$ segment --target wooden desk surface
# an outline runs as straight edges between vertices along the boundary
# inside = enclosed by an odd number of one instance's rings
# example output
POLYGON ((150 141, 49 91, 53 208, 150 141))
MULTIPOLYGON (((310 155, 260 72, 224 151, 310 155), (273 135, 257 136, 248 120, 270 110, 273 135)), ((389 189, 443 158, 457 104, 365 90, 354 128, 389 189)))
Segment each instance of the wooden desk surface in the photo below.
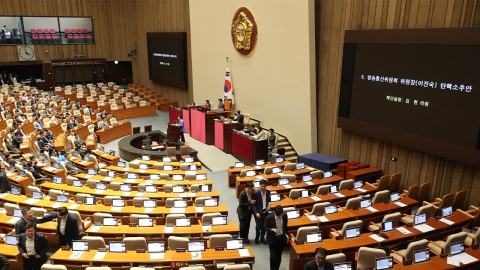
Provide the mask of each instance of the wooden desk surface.
MULTIPOLYGON (((106 169, 118 172, 122 172, 124 173, 129 172, 136 173, 140 175, 159 174, 170 174, 168 175, 180 174, 185 175, 187 171, 180 170, 164 171, 165 170, 152 169, 142 170, 134 168, 124 168, 116 166, 108 166, 104 169, 106 169)), ((197 169, 196 174, 206 174, 206 170, 198 170, 197 169)))
MULTIPOLYGON (((147 160, 135 159, 129 162, 130 163, 147 164, 150 166, 152 166, 156 164, 172 165, 175 168, 179 168, 181 164, 187 164, 183 162, 166 162, 154 160, 147 160)), ((198 166, 201 166, 201 162, 194 162, 192 163, 187 163, 190 164, 194 164, 198 166)))
POLYGON ((119 138, 132 134, 132 127, 131 122, 127 122, 125 123, 120 123, 116 126, 110 127, 107 129, 98 130, 96 133, 99 138, 99 142, 102 144, 105 144, 119 138))
POLYGON ((95 149, 91 151, 97 158, 98 159, 100 159, 99 162, 103 162, 101 161, 108 163, 108 165, 112 165, 116 166, 117 165, 120 158, 119 156, 113 156, 106 152, 102 152, 102 151, 98 149, 95 149))
MULTIPOLYGON (((275 191, 278 193, 282 194, 289 193, 291 189, 306 189, 310 190, 318 188, 318 186, 322 185, 333 184, 337 184, 341 181, 344 180, 341 176, 335 175, 333 176, 328 178, 318 179, 314 179, 310 182, 314 183, 311 185, 304 183, 306 182, 294 183, 290 183, 291 188, 283 186, 284 185, 271 186, 267 186, 271 191, 275 191)), ((242 180, 238 182, 243 182, 243 180, 242 180)))
POLYGON ((116 226, 90 226, 86 231, 86 235, 109 235, 113 234, 134 235, 162 235, 166 238, 171 235, 200 234, 200 235, 207 234, 217 234, 224 233, 228 234, 237 233, 238 235, 239 229, 237 223, 228 223, 227 225, 217 226, 209 226, 208 230, 203 230, 202 226, 198 224, 194 224, 190 227, 174 227, 173 232, 164 233, 166 226, 164 225, 158 225, 151 227, 131 227, 127 224, 116 226))
MULTIPOLYGON (((449 269, 457 269, 458 267, 451 265, 447 263, 447 258, 442 258, 439 256, 431 256, 429 261, 416 264, 414 263, 405 267, 403 264, 394 264, 394 269, 410 269, 415 270, 434 269, 438 270, 449 269)), ((468 254, 478 259, 477 261, 467 265, 461 264, 462 267, 466 266, 470 269, 478 269, 480 262, 480 249, 465 248, 465 252, 468 254)))
POLYGON ((228 171, 229 174, 239 174, 244 170, 248 170, 263 171, 265 168, 274 166, 279 167, 283 167, 287 164, 291 162, 288 161, 284 161, 280 163, 275 163, 273 164, 267 163, 263 165, 259 166, 254 166, 246 165, 245 167, 239 168, 229 168, 228 171))
POLYGON ((0 244, 0 254, 7 256, 13 256, 15 257, 20 254, 19 253, 17 246, 8 245, 4 244, 0 244))
POLYGON ((360 170, 347 171, 347 173, 353 176, 356 176, 365 174, 381 172, 382 170, 381 168, 373 167, 367 167, 369 168, 358 169, 360 170))
POLYGON ((168 184, 177 185, 184 185, 189 186, 194 184, 205 185, 212 185, 212 181, 210 179, 204 180, 180 180, 176 181, 163 179, 159 180, 144 180, 143 178, 133 179, 129 179, 118 177, 113 178, 105 176, 97 175, 90 175, 84 173, 75 175, 76 178, 85 180, 89 179, 93 180, 97 180, 105 182, 117 182, 135 185, 141 184, 164 185, 168 184))

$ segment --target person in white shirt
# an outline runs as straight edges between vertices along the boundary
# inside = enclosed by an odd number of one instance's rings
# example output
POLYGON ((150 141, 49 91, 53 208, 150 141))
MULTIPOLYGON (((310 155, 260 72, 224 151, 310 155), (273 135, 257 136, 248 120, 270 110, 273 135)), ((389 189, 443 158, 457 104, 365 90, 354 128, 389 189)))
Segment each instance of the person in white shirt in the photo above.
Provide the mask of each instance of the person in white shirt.
POLYGON ((22 257, 23 261, 23 270, 41 270, 42 265, 46 262, 47 258, 47 252, 50 246, 48 239, 43 235, 35 232, 35 224, 30 222, 26 223, 26 232, 19 235, 18 250, 22 257))

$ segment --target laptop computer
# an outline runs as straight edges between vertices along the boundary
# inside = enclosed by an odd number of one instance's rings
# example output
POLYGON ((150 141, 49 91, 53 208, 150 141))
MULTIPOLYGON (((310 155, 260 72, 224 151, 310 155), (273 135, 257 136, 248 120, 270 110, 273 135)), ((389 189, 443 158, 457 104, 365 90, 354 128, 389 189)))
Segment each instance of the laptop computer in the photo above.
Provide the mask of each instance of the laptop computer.
POLYGON ((260 180, 254 180, 254 182, 253 180, 254 188, 260 188, 260 180))
POLYGON ((354 184, 354 189, 357 189, 363 187, 364 183, 363 185, 363 181, 359 180, 360 181, 355 181, 354 184))
POLYGON ((125 199, 112 199, 112 207, 125 207, 125 199))
POLYGON ((57 176, 53 176, 53 183, 58 184, 62 184, 62 178, 57 176))
MULTIPOLYGON (((145 185, 145 192, 148 193, 156 193, 157 191, 157 187, 154 185, 145 185)), ((175 187, 176 186, 172 187, 175 188, 175 187)))
POLYGON ((207 179, 207 175, 205 174, 196 174, 196 180, 206 180, 207 179))
POLYGON ((89 251, 89 245, 88 241, 84 240, 72 240, 72 251, 78 251, 85 252, 89 251))
POLYGON ((188 170, 191 171, 195 171, 199 169, 196 164, 192 164, 191 166, 190 164, 188 170))
POLYGON ((452 206, 449 206, 442 208, 442 217, 445 218, 451 216, 453 213, 453 208, 452 206))
POLYGON ((256 174, 254 170, 248 170, 245 172, 245 176, 248 177, 252 177, 256 175, 254 174, 256 174))
POLYGON ((113 241, 109 242, 109 252, 116 253, 125 253, 126 251, 126 242, 122 242, 113 241))
POLYGON ((115 151, 114 150, 110 150, 109 153, 110 156, 115 156, 115 151))
POLYGON ((187 206, 187 201, 185 200, 174 200, 173 203, 173 207, 176 208, 186 208, 187 206))
POLYGON ((84 161, 87 162, 91 161, 90 160, 88 155, 85 155, 84 157, 84 161))
POLYGON ((343 262, 341 263, 334 263, 333 265, 333 269, 336 270, 352 270, 352 262, 343 262))
POLYGON ((395 228, 395 222, 393 221, 385 221, 387 222, 382 222, 381 224, 381 228, 382 232, 386 232, 393 231, 395 228))
POLYGON ((331 205, 326 205, 324 208, 324 213, 326 214, 330 214, 337 213, 338 211, 337 205, 333 204, 329 204, 331 205))
POLYGON ((273 167, 275 168, 272 168, 272 174, 277 174, 282 172, 281 168, 277 167, 273 167))
POLYGON ((121 161, 119 161, 117 165, 119 167, 125 168, 126 167, 126 163, 121 161))
POLYGON ((452 256, 460 254, 464 252, 465 250, 464 246, 464 242, 462 241, 460 242, 451 243, 449 247, 450 249, 450 256, 452 256))
POLYGON ((201 252, 205 251, 205 241, 189 241, 187 244, 188 253, 189 252, 201 252))
POLYGON ((160 180, 160 175, 158 174, 150 174, 149 179, 152 180, 160 180))
POLYGON ((392 269, 393 267, 393 257, 391 256, 385 256, 387 257, 376 258, 375 261, 375 267, 377 270, 388 269, 392 269))
POLYGON ((146 155, 142 155, 142 160, 147 161, 151 160, 150 159, 150 156, 146 155))
POLYGON ((204 206, 207 207, 214 207, 218 206, 218 199, 216 198, 212 198, 210 199, 205 199, 204 202, 204 206))
POLYGON ((265 164, 265 160, 261 159, 260 160, 256 160, 255 164, 257 165, 255 166, 261 166, 265 164))
POLYGON ((227 216, 223 215, 221 216, 216 216, 212 217, 212 223, 210 223, 214 226, 227 225, 227 216))
POLYGON ((148 168, 148 164, 139 164, 139 169, 142 170, 147 170, 148 168))
POLYGON ((162 160, 164 162, 171 162, 171 158, 169 157, 163 157, 162 160))
POLYGON ((104 146, 100 146, 99 150, 102 152, 104 152, 105 149, 104 146))
POLYGON ((423 250, 418 250, 413 252, 414 263, 419 263, 427 261, 431 260, 430 259, 430 253, 429 249, 421 249, 423 250))
POLYGON ((88 170, 88 175, 96 175, 96 169, 90 168, 88 170))
POLYGON ((103 217, 102 224, 104 226, 118 226, 118 221, 116 217, 103 217))
POLYGON ((245 167, 245 164, 242 162, 235 162, 235 168, 241 168, 245 167))
POLYGON ((103 182, 97 182, 96 185, 96 189, 99 190, 106 190, 107 188, 107 184, 103 182))
POLYGON ((83 183, 82 180, 73 180, 73 186, 76 187, 83 187, 83 183))
POLYGON ((282 157, 276 157, 275 160, 276 163, 280 163, 284 162, 284 158, 282 157))
POLYGON ((190 163, 194 162, 194 158, 192 157, 185 157, 184 162, 189 163, 190 163))
POLYGON ((424 212, 423 214, 417 215, 414 216, 414 225, 420 225, 426 223, 427 219, 426 220, 426 215, 424 212))
POLYGON ((298 170, 306 168, 305 167, 304 163, 297 163, 296 166, 297 171, 298 170))
POLYGON ((57 162, 56 161, 53 165, 55 166, 52 166, 56 169, 61 169, 61 165, 57 162))
POLYGON ((11 189, 11 194, 14 195, 20 195, 21 193, 21 189, 18 187, 16 187, 12 186, 11 189))
POLYGON ((329 189, 329 193, 332 194, 337 193, 339 192, 338 187, 339 186, 334 185, 332 186, 330 186, 329 189))
POLYGON ((330 172, 325 172, 324 174, 324 178, 329 178, 333 176, 334 175, 330 172))
POLYGON ((164 253, 165 251, 165 241, 150 241, 152 242, 147 242, 147 252, 150 253, 164 253))
POLYGON ((175 226, 178 227, 189 227, 191 226, 190 219, 191 218, 176 218, 175 221, 175 226))
POLYGON ((280 178, 279 181, 279 183, 277 184, 282 185, 287 185, 289 184, 289 180, 286 178, 280 178))
POLYGON ((56 201, 60 203, 67 203, 68 201, 68 195, 62 194, 57 194, 57 199, 56 201))
POLYGON ((172 176, 172 180, 176 181, 180 181, 184 180, 184 175, 180 174, 175 174, 172 176))
POLYGON ((239 238, 235 239, 227 239, 226 242, 226 250, 234 250, 243 249, 244 247, 243 239, 239 238))
POLYGON ((137 179, 137 175, 138 174, 129 172, 128 174, 127 172, 127 179, 137 179))
POLYGON ((401 198, 400 194, 398 192, 394 192, 390 194, 390 202, 394 202, 400 200, 401 198))
POLYGON ((95 197, 84 197, 84 205, 96 205, 96 202, 95 197))
POLYGON ((7 245, 18 246, 18 244, 19 236, 17 235, 6 234, 4 240, 5 240, 5 244, 7 245))
POLYGON ((154 199, 149 199, 147 200, 143 200, 143 207, 146 208, 156 208, 157 206, 156 200, 154 199))
POLYGON ((13 216, 18 218, 22 218, 23 216, 22 211, 21 213, 21 209, 14 209, 14 211, 13 216))
POLYGON ((294 210, 290 211, 287 211, 286 214, 287 214, 288 220, 293 219, 295 219, 300 218, 300 214, 299 210, 294 210))
POLYGON ((302 181, 305 182, 311 182, 312 180, 312 176, 309 174, 305 175, 302 176, 302 181))
POLYGON ((120 191, 125 192, 131 192, 131 185, 129 184, 121 184, 120 187, 120 191))
POLYGON ((280 194, 276 193, 271 193, 271 202, 276 202, 281 200, 281 198, 280 194))
POLYGON ((41 192, 33 191, 32 193, 32 197, 33 199, 37 199, 39 200, 43 199, 43 193, 41 192))
POLYGON ((300 195, 300 198, 306 198, 310 197, 309 190, 302 190, 299 195, 300 195))
POLYGON ((209 185, 200 185, 200 191, 203 192, 210 192, 211 190, 211 186, 209 185))
POLYGON ((322 242, 322 236, 320 231, 318 232, 311 232, 306 234, 306 243, 308 244, 322 242))
POLYGON ((176 185, 172 187, 172 192, 175 193, 183 193, 184 191, 184 186, 180 186, 176 185))
POLYGON ((24 170, 20 170, 19 172, 19 176, 21 177, 25 177, 26 174, 24 170))
POLYGON ((360 226, 356 226, 358 227, 352 227, 345 230, 345 237, 346 239, 358 237, 360 236, 360 226))
POLYGON ((360 208, 366 208, 371 207, 371 200, 367 199, 364 199, 360 201, 360 208))
POLYGON ((173 171, 173 165, 164 165, 163 170, 166 171, 173 171))

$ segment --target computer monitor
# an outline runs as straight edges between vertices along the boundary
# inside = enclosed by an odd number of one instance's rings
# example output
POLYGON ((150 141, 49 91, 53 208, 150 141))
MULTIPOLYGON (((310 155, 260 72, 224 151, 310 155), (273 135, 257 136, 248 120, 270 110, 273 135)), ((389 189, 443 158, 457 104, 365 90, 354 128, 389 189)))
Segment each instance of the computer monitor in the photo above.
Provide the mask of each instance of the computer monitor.
POLYGON ((284 158, 282 157, 276 157, 275 160, 276 163, 282 163, 284 160, 284 158))
POLYGON ((429 249, 421 249, 423 250, 418 250, 413 252, 414 263, 419 263, 427 261, 431 260, 430 259, 430 253, 429 249))
POLYGON ((217 198, 212 198, 210 199, 205 199, 204 202, 204 206, 209 207, 214 207, 218 206, 218 202, 217 198))
POLYGON ((95 197, 84 197, 84 205, 96 205, 95 197))
POLYGON ((14 213, 13 216, 18 218, 22 218, 23 216, 22 211, 21 213, 21 209, 14 209, 14 213))
POLYGON ((300 198, 306 198, 310 197, 309 190, 304 190, 300 191, 300 198))
POLYGON ((226 242, 226 250, 234 250, 243 249, 244 247, 243 239, 239 238, 235 239, 227 239, 226 242))
POLYGON ((112 207, 125 207, 125 199, 112 199, 112 207))
POLYGON ((426 215, 424 212, 423 214, 417 215, 414 216, 414 225, 418 225, 426 223, 427 217, 426 219, 426 215))
POLYGON ((400 194, 398 192, 394 192, 390 194, 390 202, 394 202, 400 200, 401 198, 400 194))
POLYGON ((110 150, 109 153, 110 156, 115 156, 115 151, 114 150, 110 150))
POLYGON ((375 266, 376 270, 390 269, 393 268, 393 257, 391 256, 385 256, 387 257, 376 258, 375 261, 375 266))
POLYGON ((156 208, 157 204, 155 199, 146 199, 148 200, 143 200, 143 207, 146 208, 156 208))
POLYGON ((147 252, 150 253, 164 253, 165 251, 165 241, 150 241, 152 242, 147 242, 147 252))
POLYGON ((371 207, 371 201, 368 199, 364 199, 360 201, 360 208, 366 208, 371 207))
POLYGON ((78 187, 83 187, 83 183, 82 180, 73 180, 73 186, 78 187))
POLYGON ((205 241, 189 241, 187 245, 188 247, 188 252, 200 252, 205 251, 205 241))
POLYGON ((304 175, 302 177, 302 181, 304 182, 308 182, 312 181, 312 176, 309 174, 304 175))
POLYGON ((290 210, 292 211, 287 211, 286 213, 289 220, 291 219, 295 219, 300 218, 300 214, 299 210, 290 210))
POLYGON ((254 170, 248 170, 245 172, 245 176, 248 177, 252 177, 256 175, 254 174, 256 174, 254 170))
MULTIPOLYGON (((44 158, 43 160, 43 164, 48 164, 49 162, 48 158, 44 158)), ((87 157, 87 156, 86 155, 86 157, 87 157)), ((87 161, 88 161, 88 160, 87 159, 87 161)))
POLYGON ((245 167, 245 164, 242 162, 235 162, 235 168, 241 168, 245 167))
POLYGON ((166 171, 173 171, 173 165, 164 165, 164 166, 163 170, 166 171))
POLYGON ((359 180, 360 181, 355 181, 354 184, 354 189, 357 189, 363 187, 363 181, 359 180))
POLYGON ((186 208, 187 206, 187 201, 185 200, 174 200, 173 205, 174 208, 186 208))
POLYGON ((180 174, 174 174, 172 177, 173 180, 176 181, 182 181, 184 179, 184 175, 180 174))
POLYGON ((149 179, 152 180, 160 180, 160 175, 158 174, 150 174, 149 179))
POLYGON ((37 199, 39 200, 43 199, 43 193, 41 192, 33 191, 32 193, 32 197, 33 199, 37 199))
POLYGON ((137 179, 137 175, 138 174, 129 172, 128 174, 127 172, 127 179, 137 179))
POLYGON ((339 186, 334 185, 332 186, 330 186, 329 189, 329 193, 332 194, 337 193, 339 192, 338 187, 339 186))
POLYGON ((150 156, 146 155, 142 155, 142 160, 147 161, 151 160, 150 159, 150 156))
POLYGON ((85 160, 83 161, 89 162, 90 160, 88 155, 85 155, 83 159, 85 160))
POLYGON ((341 263, 334 263, 333 265, 333 269, 336 270, 352 270, 352 262, 343 262, 341 263))
POLYGON ((184 162, 189 163, 190 163, 194 162, 194 158, 192 157, 185 157, 184 160, 184 162))
POLYGON ((449 206, 442 208, 442 217, 445 218, 451 216, 453 213, 453 208, 452 206, 449 206))
POLYGON ((450 247, 450 256, 452 256, 463 253, 464 251, 464 242, 462 241, 460 242, 451 243, 449 247, 450 247))
POLYGON ((5 244, 8 245, 17 246, 18 244, 19 237, 18 235, 14 235, 8 234, 6 235, 5 236, 5 244))
POLYGON ((395 228, 395 221, 384 221, 386 222, 382 222, 381 225, 382 232, 386 232, 393 231, 395 228))
POLYGON ((253 180, 254 188, 260 188, 260 180, 254 180, 254 182, 253 180))
POLYGON ((329 178, 333 176, 332 172, 324 172, 324 178, 329 178))
POLYGON ((306 168, 305 167, 304 163, 297 163, 296 166, 297 171, 298 170, 306 168))
POLYGON ((21 193, 21 189, 18 187, 12 186, 11 189, 11 194, 14 195, 20 195, 21 193))
POLYGON ((148 168, 148 164, 139 164, 139 169, 142 170, 147 170, 148 168))
POLYGON ((56 169, 61 169, 61 165, 57 162, 56 161, 53 165, 55 166, 52 166, 56 169))
POLYGON ((103 152, 104 152, 105 149, 104 146, 100 146, 99 150, 103 152))
POLYGON ((272 167, 272 174, 277 174, 283 172, 280 170, 282 169, 278 167, 274 167, 273 169, 272 167))
POLYGON ((257 160, 256 160, 255 164, 257 165, 255 166, 261 166, 265 164, 265 160, 261 159, 257 160))
POLYGON ((350 238, 359 237, 360 235, 360 226, 355 227, 347 228, 345 231, 345 238, 349 239, 350 238))
POLYGON ((271 193, 271 202, 276 202, 281 200, 281 198, 280 194, 276 193, 271 193))
POLYGON ((175 193, 183 193, 184 191, 184 186, 180 186, 176 185, 172 187, 172 192, 175 193))
POLYGON ((289 184, 289 180, 286 178, 280 178, 279 181, 279 185, 288 185, 289 184))
POLYGON ((68 201, 68 195, 62 194, 57 194, 57 199, 56 201, 60 203, 67 203, 68 201))
POLYGON ((338 211, 337 205, 333 204, 329 204, 331 205, 326 205, 324 208, 325 215, 326 214, 330 214, 337 213, 338 211))
POLYGON ((121 184, 120 187, 120 191, 125 192, 131 192, 131 185, 129 184, 121 184))
POLYGON ((19 172, 19 176, 21 177, 25 177, 26 174, 24 170, 20 170, 19 172))
POLYGON ((176 218, 175 221, 175 226, 178 227, 189 227, 191 226, 190 219, 191 218, 176 218))
POLYGON ((103 220, 102 225, 105 226, 118 226, 118 221, 116 217, 103 217, 103 220))
POLYGON ((306 243, 308 244, 321 242, 322 240, 322 236, 320 231, 318 232, 310 232, 306 234, 306 243))
POLYGON ((223 215, 221 216, 216 216, 212 217, 212 223, 210 223, 214 226, 225 225, 227 225, 227 216, 223 215))
POLYGON ((96 175, 96 169, 92 168, 89 168, 88 171, 88 175, 96 175))
POLYGON ((169 157, 163 157, 162 160, 164 162, 171 162, 171 158, 169 157))
POLYGON ((119 161, 117 165, 119 167, 125 168, 126 167, 126 163, 122 161, 119 161))
POLYGON ((108 171, 107 174, 108 177, 115 178, 116 176, 116 172, 114 171, 108 171))
MULTIPOLYGON (((157 187, 154 185, 145 185, 145 192, 148 193, 156 193, 157 191, 157 187)), ((172 187, 175 188, 175 187, 176 186, 172 187)))
MULTIPOLYGON (((79 154, 76 150, 75 152, 74 150, 73 155, 75 158, 79 158, 80 155, 79 154)), ((38 157, 37 156, 37 158, 38 158, 38 157)))
POLYGON ((205 174, 196 174, 196 180, 206 180, 207 179, 207 175, 205 174))
POLYGON ((109 242, 109 252, 116 253, 125 253, 126 251, 126 242, 122 242, 113 241, 109 242))
POLYGON ((103 182, 97 182, 96 185, 96 189, 99 190, 106 190, 107 188, 107 184, 103 182))
POLYGON ((196 164, 192 164, 191 166, 190 164, 188 170, 191 171, 195 171, 199 169, 196 164))
POLYGON ((78 251, 85 252, 89 251, 89 242, 85 240, 72 240, 72 251, 78 251))
POLYGON ((10 166, 9 171, 13 173, 14 171, 15 173, 16 168, 14 166, 10 166))
POLYGON ((210 192, 211 190, 211 186, 209 185, 200 185, 200 191, 203 192, 210 192))
POLYGON ((62 184, 62 178, 57 176, 53 176, 53 183, 58 184, 62 184))

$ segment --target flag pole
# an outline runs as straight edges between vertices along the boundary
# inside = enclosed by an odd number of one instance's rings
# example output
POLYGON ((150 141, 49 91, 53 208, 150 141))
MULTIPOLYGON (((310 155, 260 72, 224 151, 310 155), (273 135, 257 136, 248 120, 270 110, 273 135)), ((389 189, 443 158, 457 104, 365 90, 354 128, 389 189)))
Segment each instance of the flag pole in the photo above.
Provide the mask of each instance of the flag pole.
POLYGON ((227 55, 226 60, 226 67, 228 67, 228 61, 229 57, 227 55))

